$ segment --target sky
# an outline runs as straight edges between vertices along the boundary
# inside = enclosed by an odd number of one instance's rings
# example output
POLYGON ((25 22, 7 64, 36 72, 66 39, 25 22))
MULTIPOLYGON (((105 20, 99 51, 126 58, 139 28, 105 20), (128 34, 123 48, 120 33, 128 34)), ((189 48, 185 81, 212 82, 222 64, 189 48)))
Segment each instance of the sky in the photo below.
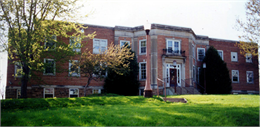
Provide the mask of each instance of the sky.
MULTIPOLYGON (((78 22, 89 24, 97 25, 114 27, 115 26, 126 26, 131 27, 140 26, 146 23, 146 20, 151 23, 161 24, 174 26, 187 27, 192 29, 196 35, 203 35, 208 36, 211 38, 215 38, 239 41, 238 36, 242 34, 235 29, 236 25, 236 19, 245 19, 245 6, 246 0, 83 0, 82 5, 83 3, 84 7, 80 12, 85 15, 90 15, 85 19, 78 22)), ((7 53, 0 53, 0 76, 2 79, 0 89, 6 84, 7 62, 7 53)))

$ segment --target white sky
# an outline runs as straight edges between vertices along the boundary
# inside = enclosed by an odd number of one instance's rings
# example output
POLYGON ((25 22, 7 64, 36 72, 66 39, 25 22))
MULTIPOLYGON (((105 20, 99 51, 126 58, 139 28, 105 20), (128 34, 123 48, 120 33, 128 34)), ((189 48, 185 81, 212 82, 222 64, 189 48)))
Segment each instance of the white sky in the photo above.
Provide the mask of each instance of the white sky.
MULTIPOLYGON (((83 21, 79 21, 82 23, 114 27, 115 25, 122 26, 127 26, 131 27, 143 25, 147 20, 151 23, 163 24, 168 25, 176 26, 187 27, 191 28, 197 35, 203 35, 208 36, 211 38, 216 38, 232 40, 238 40, 238 35, 242 35, 235 28, 237 18, 245 19, 245 6, 246 0, 88 0, 83 2, 85 7, 82 11, 83 14, 90 14, 88 18, 83 21)), ((6 54, 0 52, 0 75, 3 80, 0 87, 6 84, 6 58, 6 54)))

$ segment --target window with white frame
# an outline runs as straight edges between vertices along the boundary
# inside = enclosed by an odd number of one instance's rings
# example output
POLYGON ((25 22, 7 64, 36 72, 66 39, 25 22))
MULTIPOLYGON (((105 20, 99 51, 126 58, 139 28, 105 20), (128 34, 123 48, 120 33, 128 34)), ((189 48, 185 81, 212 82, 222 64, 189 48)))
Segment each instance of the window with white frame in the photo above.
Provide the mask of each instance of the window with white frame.
POLYGON ((106 65, 101 63, 102 64, 96 65, 95 64, 95 69, 93 73, 94 78, 95 77, 99 76, 106 77, 107 75, 107 71, 105 67, 106 67, 106 65))
POLYGON ((224 60, 223 57, 223 50, 217 50, 219 55, 222 59, 223 60, 224 60))
POLYGON ((54 96, 54 88, 44 88, 44 98, 53 98, 54 96))
POLYGON ((17 89, 17 98, 19 99, 21 96, 21 89, 17 89))
POLYGON ((198 61, 203 61, 203 60, 205 56, 205 48, 197 48, 197 55, 198 61))
POLYGON ((246 53, 246 62, 248 63, 252 63, 252 54, 248 53, 246 53))
POLYGON ((232 82, 235 83, 239 83, 239 71, 237 70, 232 70, 232 82))
POLYGON ((92 92, 92 94, 101 94, 101 89, 93 89, 92 92))
POLYGON ((166 39, 166 42, 167 46, 166 44, 167 52, 168 53, 175 53, 180 54, 181 52, 180 53, 181 46, 180 48, 181 41, 179 40, 170 39, 166 39))
POLYGON ((139 65, 139 78, 140 80, 145 79, 146 79, 146 62, 140 62, 139 65))
POLYGON ((69 96, 70 98, 75 97, 79 97, 79 89, 75 88, 71 89, 73 88, 69 89, 69 96))
POLYGON ((130 41, 120 40, 120 47, 125 46, 123 45, 128 44, 129 47, 130 45, 130 41))
POLYGON ((231 52, 231 61, 237 62, 238 60, 237 52, 231 52))
POLYGON ((80 74, 80 68, 78 64, 78 60, 70 60, 69 63, 69 76, 78 76, 79 78, 80 74))
POLYGON ((100 54, 105 51, 107 50, 107 39, 100 39, 94 38, 93 41, 93 53, 96 54, 100 54))
POLYGON ((139 54, 146 54, 146 40, 140 40, 139 43, 139 54))
POLYGON ((23 71, 22 66, 20 62, 15 62, 14 67, 15 65, 15 71, 14 76, 17 77, 22 77, 22 75, 23 71))
POLYGON ((44 75, 55 75, 55 63, 54 59, 44 59, 44 63, 46 64, 45 67, 44 71, 44 75))
POLYGON ((45 41, 45 45, 44 48, 50 50, 54 50, 56 47, 57 36, 55 35, 53 35, 49 37, 46 37, 45 41))
POLYGON ((253 71, 246 71, 247 81, 247 83, 253 83, 253 79, 254 81, 253 76, 253 71))
POLYGON ((72 51, 80 52, 81 50, 81 38, 72 36, 71 38, 70 36, 70 47, 74 50, 72 51))

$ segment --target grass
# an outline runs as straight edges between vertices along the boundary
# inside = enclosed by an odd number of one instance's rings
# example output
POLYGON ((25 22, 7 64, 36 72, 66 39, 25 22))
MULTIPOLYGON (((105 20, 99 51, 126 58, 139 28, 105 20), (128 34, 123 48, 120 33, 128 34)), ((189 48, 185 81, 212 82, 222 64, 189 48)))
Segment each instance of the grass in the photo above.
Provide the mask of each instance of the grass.
POLYGON ((189 103, 174 103, 164 102, 157 98, 145 98, 141 96, 126 96, 106 97, 102 96, 96 97, 68 98, 44 99, 19 99, 7 100, 1 101, 1 125, 4 126, 131 126, 208 126, 259 126, 259 95, 178 95, 176 96, 168 96, 174 98, 186 98, 189 103), (24 104, 31 105, 29 108, 24 104), (42 106, 37 103, 43 103, 43 106, 42 106), (17 108, 13 108, 12 104, 17 108), (15 105, 19 103, 20 106, 15 105))

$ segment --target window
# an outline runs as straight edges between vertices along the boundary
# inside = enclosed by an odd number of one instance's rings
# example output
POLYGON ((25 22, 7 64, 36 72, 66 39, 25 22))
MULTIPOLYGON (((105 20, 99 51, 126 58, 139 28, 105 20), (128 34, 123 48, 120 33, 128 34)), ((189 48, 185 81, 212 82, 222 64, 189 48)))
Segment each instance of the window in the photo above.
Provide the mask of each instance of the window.
POLYGON ((73 61, 69 61, 69 76, 80 76, 80 67, 77 65, 78 61, 79 60, 71 60, 73 61))
POLYGON ((246 71, 247 81, 247 83, 253 83, 253 71, 246 71))
POLYGON ((140 80, 145 79, 146 79, 146 63, 144 62, 140 62, 139 65, 139 69, 140 67, 139 72, 139 78, 140 80))
POLYGON ((14 67, 15 65, 15 71, 14 76, 17 77, 22 77, 22 75, 23 71, 22 66, 20 62, 15 62, 14 67))
POLYGON ((140 40, 139 43, 139 54, 146 54, 146 40, 140 40))
POLYGON ((168 39, 166 40, 167 46, 166 44, 167 48, 166 46, 167 50, 167 53, 176 53, 180 54, 180 48, 181 50, 180 45, 180 41, 178 40, 168 39))
POLYGON ((105 77, 107 76, 106 65, 101 63, 102 64, 96 65, 95 64, 95 69, 93 73, 93 76, 96 77, 98 76, 105 77))
POLYGON ((72 51, 80 52, 81 50, 81 38, 77 37, 70 37, 70 47, 74 50, 72 51))
POLYGON ((198 67, 198 77, 197 75, 198 79, 197 80, 199 84, 199 78, 201 69, 202 68, 198 67))
POLYGON ((55 61, 52 59, 44 59, 44 63, 46 64, 45 67, 44 71, 44 75, 55 75, 55 61))
POLYGON ((195 58, 195 47, 196 46, 192 45, 192 51, 194 60, 195 58))
POLYGON ((246 53, 246 62, 248 63, 252 63, 252 54, 246 53))
POLYGON ((232 82, 235 83, 239 83, 239 71, 237 70, 232 70, 232 82))
POLYGON ((79 97, 79 89, 69 89, 69 96, 70 98, 75 97, 79 97))
POLYGON ((17 98, 19 99, 21 96, 21 89, 17 89, 17 98))
POLYGON ((205 48, 197 48, 197 55, 198 61, 203 61, 205 54, 205 48))
POLYGON ((105 39, 93 39, 93 53, 96 54, 100 54, 105 51, 107 50, 107 40, 105 39))
POLYGON ((231 61, 235 61, 234 62, 238 61, 238 59, 237 52, 231 52, 231 61))
POLYGON ((128 46, 130 46, 130 41, 120 40, 120 47, 124 46, 127 42, 128 46))
POLYGON ((221 50, 217 50, 219 55, 222 59, 223 61, 223 51, 221 50))
POLYGON ((54 50, 56 47, 56 43, 57 39, 56 35, 52 35, 51 37, 47 37, 45 40, 45 49, 48 49, 50 52, 50 50, 54 50))
POLYGON ((54 88, 44 88, 44 98, 53 98, 54 96, 54 88))
POLYGON ((93 89, 92 92, 94 94, 101 94, 101 89, 93 89))

